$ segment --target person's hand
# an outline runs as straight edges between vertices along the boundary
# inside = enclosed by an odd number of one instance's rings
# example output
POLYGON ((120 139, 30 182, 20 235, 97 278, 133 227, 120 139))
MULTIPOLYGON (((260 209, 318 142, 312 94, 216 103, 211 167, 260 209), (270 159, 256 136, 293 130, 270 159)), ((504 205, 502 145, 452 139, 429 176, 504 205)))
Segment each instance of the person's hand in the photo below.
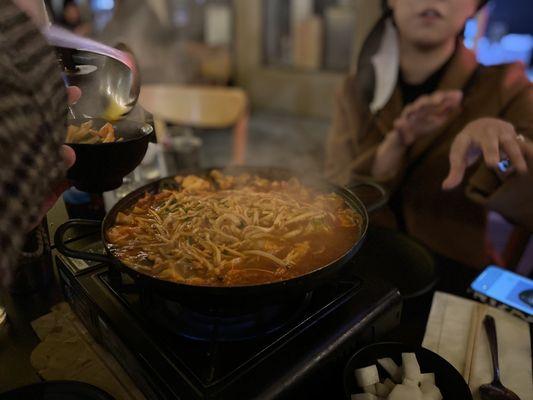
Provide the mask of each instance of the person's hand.
POLYGON ((514 169, 521 174, 527 173, 528 169, 527 159, 533 160, 533 144, 526 141, 521 135, 517 135, 513 125, 501 120, 493 118, 481 118, 470 123, 457 135, 452 144, 449 155, 450 165, 450 171, 442 185, 443 189, 448 190, 455 188, 462 182, 466 169, 474 163, 482 156, 485 163, 489 168, 496 170, 501 160, 508 158, 514 169))
POLYGON ((71 87, 67 87, 67 91, 68 101, 69 105, 75 104, 79 99, 81 96, 81 90, 79 87, 75 86, 69 86, 71 87))
MULTIPOLYGON (((63 192, 71 186, 67 180, 64 180, 56 185, 52 190, 51 194, 47 197, 41 207, 40 214, 41 216, 36 224, 30 227, 30 230, 38 226, 46 214, 54 205, 63 192)), ((62 144, 61 153, 66 170, 67 169, 74 165, 76 158, 75 151, 69 146, 62 144)), ((68 103, 73 105, 81 96, 81 90, 75 86, 67 87, 68 103)))
POLYGON ((463 96, 461 91, 454 90, 448 91, 438 91, 430 95, 422 96, 415 101, 404 108, 399 118, 394 121, 394 129, 398 134, 402 142, 406 146, 410 146, 420 137, 433 133, 442 127, 459 110, 463 96))
MULTIPOLYGON (((53 188, 52 192, 46 199, 41 208, 42 217, 53 207, 55 203, 64 191, 68 189, 71 185, 66 179, 58 184, 53 188)), ((61 151, 63 160, 66 168, 67 169, 74 165, 76 157, 74 150, 70 147, 66 145, 62 145, 61 151)))

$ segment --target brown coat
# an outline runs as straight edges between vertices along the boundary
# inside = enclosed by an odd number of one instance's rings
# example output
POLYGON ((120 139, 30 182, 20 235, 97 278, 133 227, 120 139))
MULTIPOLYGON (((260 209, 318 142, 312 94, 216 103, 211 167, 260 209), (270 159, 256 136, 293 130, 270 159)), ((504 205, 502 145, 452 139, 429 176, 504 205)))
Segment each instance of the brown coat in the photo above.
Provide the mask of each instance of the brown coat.
MULTIPOLYGON (((479 66, 472 52, 460 46, 454 55, 439 85, 438 90, 462 89, 464 94, 462 109, 445 127, 431 135, 420 139, 410 148, 402 166, 392 179, 384 183, 391 191, 393 198, 392 208, 401 214, 407 232, 420 240, 437 252, 472 266, 481 267, 485 261, 484 248, 484 236, 487 208, 497 211, 510 221, 533 231, 533 160, 529 161, 530 173, 525 176, 510 176, 503 182, 480 162, 468 170, 462 185, 454 191, 446 192, 441 189, 441 185, 448 172, 449 166, 448 155, 453 138, 470 122, 482 117, 495 117, 513 123, 517 132, 533 140, 533 86, 528 80, 520 63, 490 67, 479 66)), ((326 175, 338 184, 345 184, 363 177, 369 178, 376 150, 386 134, 391 131, 394 121, 400 114, 404 106, 399 87, 382 110, 372 115, 364 102, 360 101, 354 75, 347 77, 339 94, 332 128, 328 139, 326 159, 326 175)), ((389 217, 394 215, 388 210, 389 217)))

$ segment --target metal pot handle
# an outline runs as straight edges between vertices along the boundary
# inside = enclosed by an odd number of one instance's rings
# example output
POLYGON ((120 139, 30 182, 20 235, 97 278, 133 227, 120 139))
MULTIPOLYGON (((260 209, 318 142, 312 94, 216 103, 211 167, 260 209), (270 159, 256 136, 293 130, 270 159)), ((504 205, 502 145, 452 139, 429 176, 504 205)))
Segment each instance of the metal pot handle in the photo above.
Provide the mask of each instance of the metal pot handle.
POLYGON ((100 254, 81 251, 68 248, 65 242, 64 237, 67 231, 72 228, 78 226, 89 226, 100 227, 102 222, 98 221, 78 219, 73 219, 59 226, 56 231, 54 237, 54 242, 58 251, 65 256, 80 259, 105 263, 110 262, 110 258, 104 255, 100 254))
POLYGON ((353 194, 354 194, 354 191, 361 187, 369 187, 375 189, 380 195, 379 199, 377 199, 373 204, 365 205, 369 213, 377 210, 381 208, 386 205, 389 199, 389 194, 387 190, 382 186, 376 182, 368 181, 360 181, 362 182, 357 182, 346 187, 347 190, 353 194))

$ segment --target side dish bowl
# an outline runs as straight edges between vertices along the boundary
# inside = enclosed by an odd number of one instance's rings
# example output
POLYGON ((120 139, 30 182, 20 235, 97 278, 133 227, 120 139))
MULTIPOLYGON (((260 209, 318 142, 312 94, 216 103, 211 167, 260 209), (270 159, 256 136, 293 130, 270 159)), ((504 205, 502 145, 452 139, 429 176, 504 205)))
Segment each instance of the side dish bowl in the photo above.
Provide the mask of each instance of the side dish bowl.
MULTIPOLYGON (((135 169, 141 162, 147 150, 153 130, 152 125, 127 120, 123 120, 113 125, 117 138, 115 142, 90 144, 84 143, 66 143, 76 152, 76 163, 67 171, 67 178, 72 181, 73 185, 80 190, 88 192, 97 193, 117 189, 122 183, 123 178, 135 169)), ((67 124, 78 126, 92 119, 72 119, 67 124)), ((92 118, 94 128, 98 129, 104 125, 106 121, 92 118)))
MULTIPOLYGON (((440 389, 444 399, 451 399, 472 400, 472 395, 467 384, 459 372, 447 361, 437 354, 425 348, 412 346, 400 343, 376 343, 361 349, 351 357, 346 366, 344 372, 344 389, 346 398, 350 399, 351 395, 357 393, 361 393, 361 389, 357 385, 355 377, 355 370, 369 366, 369 365, 378 364, 377 360, 388 357, 392 359, 400 366, 402 362, 402 353, 415 353, 422 372, 430 372, 435 374, 435 383, 440 389)), ((387 376, 386 372, 378 366, 380 376, 387 376)))

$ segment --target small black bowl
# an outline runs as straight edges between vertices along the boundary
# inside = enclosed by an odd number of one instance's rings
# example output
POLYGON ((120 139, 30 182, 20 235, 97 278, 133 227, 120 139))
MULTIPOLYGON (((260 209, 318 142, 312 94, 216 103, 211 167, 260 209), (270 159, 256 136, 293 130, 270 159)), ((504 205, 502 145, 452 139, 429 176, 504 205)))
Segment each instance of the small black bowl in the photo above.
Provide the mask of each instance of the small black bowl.
MULTIPOLYGON (((421 347, 414 347, 399 343, 376 343, 363 348, 353 355, 348 362, 344 370, 344 391, 347 398, 350 398, 351 394, 356 393, 361 393, 362 391, 356 384, 354 372, 356 369, 365 367, 373 364, 377 364, 377 359, 388 357, 392 358, 398 365, 401 365, 401 353, 407 352, 411 352, 415 353, 422 372, 427 373, 431 372, 435 374, 436 385, 438 386, 442 394, 444 400, 472 400, 472 395, 469 387, 459 372, 448 362, 443 358, 431 351, 421 347)), ((381 378, 389 376, 378 364, 378 368, 381 378)))
MULTIPOLYGON (((76 163, 67 171, 67 178, 72 181, 73 185, 80 190, 85 192, 98 193, 115 189, 121 186, 123 178, 131 172, 141 163, 147 150, 153 129, 152 125, 126 120, 122 120, 114 125, 116 137, 124 139, 119 142, 91 144, 67 143, 67 145, 73 148, 76 154, 76 163)), ((70 119, 67 124, 79 126, 86 121, 92 120, 94 129, 98 129, 107 122, 101 119, 70 119)))

